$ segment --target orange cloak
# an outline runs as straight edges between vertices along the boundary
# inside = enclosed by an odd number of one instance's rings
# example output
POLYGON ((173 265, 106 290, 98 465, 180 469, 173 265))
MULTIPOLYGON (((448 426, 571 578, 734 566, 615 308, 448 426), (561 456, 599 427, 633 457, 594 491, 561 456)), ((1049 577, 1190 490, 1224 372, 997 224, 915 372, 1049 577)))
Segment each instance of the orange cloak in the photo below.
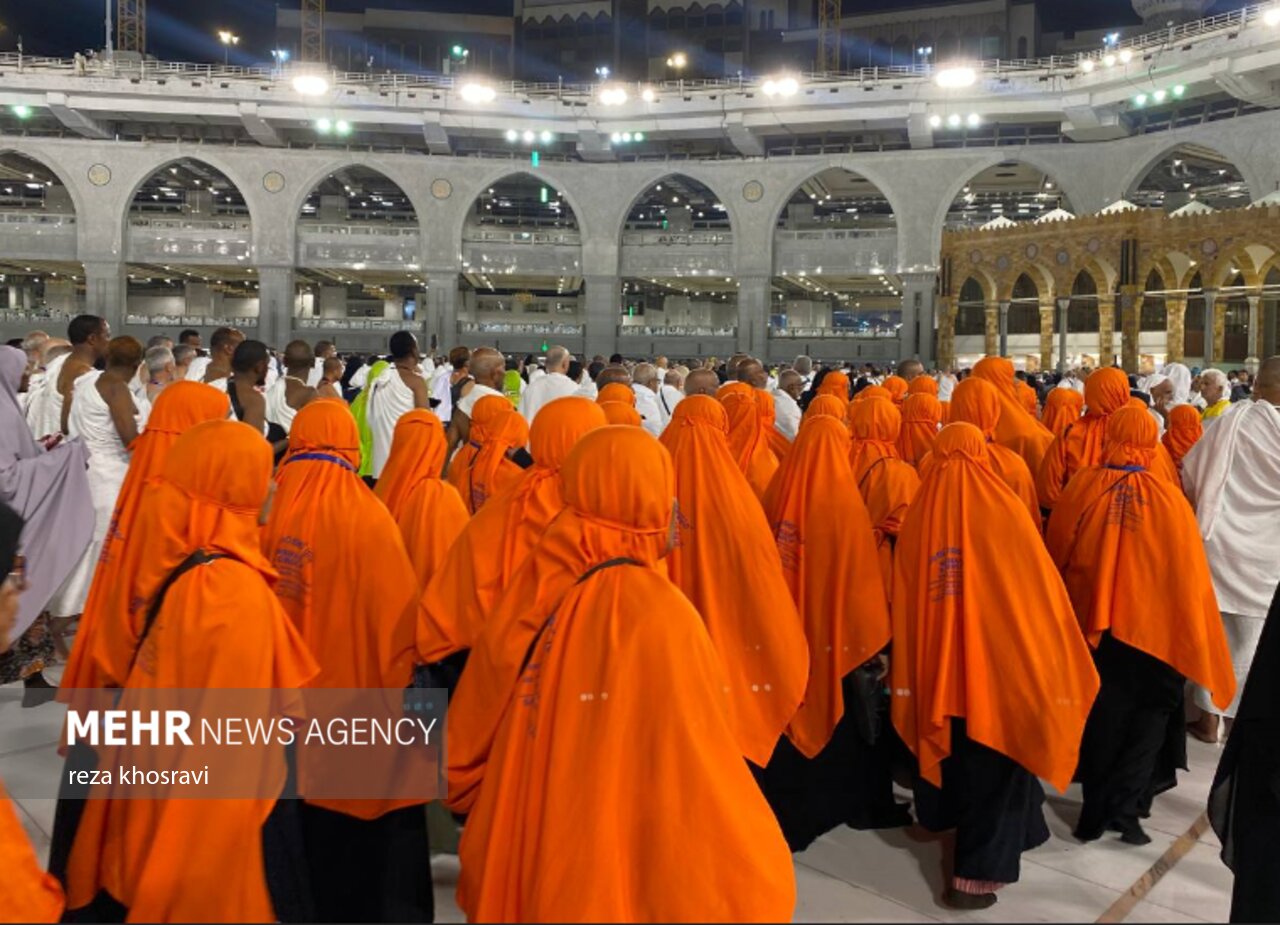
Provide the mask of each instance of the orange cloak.
POLYGON ((662 438, 673 460, 678 511, 676 545, 667 560, 671 581, 684 592, 704 620, 730 685, 729 718, 746 758, 764 768, 787 724, 800 705, 808 676, 808 651, 802 625, 783 574, 777 547, 762 541, 769 527, 760 503, 729 452, 727 415, 722 405, 710 396, 694 395, 679 403, 662 438))
POLYGON ((1041 420, 1044 425, 1056 438, 1060 437, 1068 427, 1080 419, 1084 406, 1084 396, 1070 388, 1053 388, 1046 399, 1041 415, 1041 420))
POLYGON ((937 435, 942 414, 941 403, 933 396, 926 394, 908 395, 901 406, 903 424, 898 439, 899 454, 902 460, 913 466, 918 466, 920 462, 930 451, 937 435))
POLYGON ((1162 442, 1177 470, 1181 472, 1183 460, 1203 435, 1203 424, 1199 412, 1194 406, 1185 404, 1174 407, 1169 415, 1168 428, 1163 437, 1162 442))
POLYGON ((736 462, 758 497, 762 498, 774 474, 778 469, 778 458, 771 447, 769 432, 774 430, 771 423, 766 427, 761 417, 755 394, 757 390, 745 383, 735 382, 724 385, 716 394, 727 412, 729 424, 729 446, 736 462))
POLYGON ((803 703, 786 730, 794 746, 807 757, 817 756, 829 741, 844 712, 842 681, 849 672, 878 655, 890 640, 889 616, 878 561, 874 531, 849 461, 847 429, 843 423, 828 416, 806 417, 788 456, 770 485, 765 498, 765 513, 781 555, 784 575, 801 617, 809 647, 809 679, 803 703))
POLYGON ((458 901, 470 921, 779 921, 791 917, 795 899, 794 873, 786 843, 743 758, 728 719, 726 680, 702 620, 657 565, 668 544, 674 488, 671 456, 643 430, 608 426, 583 437, 561 468, 566 508, 525 563, 473 651, 449 712, 450 805, 470 812, 461 842, 458 901), (649 790, 679 794, 680 812, 654 813, 651 801, 629 798, 649 790), (654 710, 654 691, 661 691, 666 708, 654 710), (599 569, 623 556, 635 561, 599 569))
POLYGON ((1235 695, 1236 682, 1230 653, 1194 511, 1178 487, 1151 473, 1157 445, 1158 426, 1146 409, 1128 408, 1113 413, 1107 423, 1102 465, 1081 469, 1071 480, 1054 509, 1046 537, 1047 546, 1061 572, 1087 640, 1096 647, 1108 629, 1116 639, 1163 662, 1212 693, 1214 703, 1225 710, 1235 695))
POLYGON ((860 480, 869 467, 881 459, 899 459, 898 442, 902 426, 902 416, 889 400, 874 397, 850 402, 847 408, 847 418, 852 430, 849 458, 855 478, 860 480))
POLYGON ((0 923, 52 923, 60 921, 64 910, 63 892, 54 877, 46 872, 40 864, 2 784, 0 784, 0 872, 0 923))
POLYGON ((893 653, 890 672, 891 710, 894 726, 919 762, 921 776, 940 787, 942 762, 951 752, 951 717, 966 719, 968 737, 1009 757, 1062 791, 1068 786, 1076 765, 1083 728, 1100 684, 1089 651, 1076 622, 1070 599, 1033 523, 1021 517, 1022 504, 990 467, 985 436, 973 425, 952 422, 938 435, 930 470, 900 532, 895 561, 893 612, 893 653))
POLYGON ((986 357, 975 364, 972 371, 973 377, 989 382, 996 388, 1002 410, 995 430, 995 441, 1019 454, 1023 458, 1033 475, 1039 471, 1043 459, 1053 441, 1053 436, 1033 415, 1029 414, 1017 396, 1015 372, 1013 365, 1008 359, 1000 357, 986 357))
POLYGON ((482 507, 487 499, 496 495, 514 483, 523 470, 507 455, 509 451, 522 447, 528 442, 528 424, 506 397, 501 395, 482 398, 473 405, 468 444, 457 452, 449 465, 447 480, 458 491, 470 513, 474 514, 482 507))
MULTIPOLYGON (((874 529, 878 554, 886 595, 892 595, 892 561, 894 544, 907 510, 914 498, 920 483, 916 470, 906 462, 889 456, 880 456, 861 468, 858 485, 874 529)), ((898 428, 891 410, 883 399, 850 403, 849 412, 856 432, 863 435, 869 446, 891 442, 891 434, 898 428)))

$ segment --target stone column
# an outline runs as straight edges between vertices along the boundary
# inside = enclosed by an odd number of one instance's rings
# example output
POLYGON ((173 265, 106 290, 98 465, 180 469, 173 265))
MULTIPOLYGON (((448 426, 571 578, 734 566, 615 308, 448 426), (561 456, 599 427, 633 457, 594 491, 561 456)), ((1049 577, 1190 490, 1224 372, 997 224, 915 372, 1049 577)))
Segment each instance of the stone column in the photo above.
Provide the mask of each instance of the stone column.
POLYGON ((1261 303, 1262 299, 1261 294, 1248 296, 1249 311, 1247 335, 1247 360, 1259 362, 1264 353, 1264 346, 1261 303))
POLYGON ((900 338, 899 359, 920 358, 927 366, 931 365, 933 350, 934 305, 936 282, 936 273, 906 273, 901 275, 902 283, 902 324, 900 338))
POLYGON ((955 328, 957 309, 955 297, 944 297, 940 300, 937 345, 937 365, 939 369, 947 370, 955 366, 955 328))
POLYGON ((1217 324, 1217 304, 1218 290, 1206 288, 1201 291, 1204 303, 1204 368, 1210 368, 1221 358, 1222 352, 1218 347, 1217 324))
POLYGON ((621 279, 616 276, 585 276, 584 281, 585 291, 583 300, 585 308, 584 331, 584 357, 588 358, 597 354, 607 357, 617 351, 621 279))
POLYGON ((422 344, 423 352, 429 352, 432 337, 436 337, 436 349, 438 354, 446 354, 453 347, 461 343, 458 327, 458 274, 455 267, 429 269, 427 279, 425 317, 421 319, 427 342, 422 344))
POLYGON ((258 266, 259 306, 257 339, 276 349, 282 349, 292 337, 293 319, 296 300, 295 272, 293 266, 258 266))
POLYGON ((1185 296, 1165 296, 1166 316, 1166 363, 1183 362, 1185 355, 1185 315, 1187 307, 1187 300, 1185 296))
POLYGON ((1000 316, 999 303, 993 302, 986 302, 984 306, 984 355, 993 356, 998 354, 1000 343, 1000 316))
POLYGON ((1139 370, 1140 362, 1140 338, 1141 320, 1140 309, 1141 289, 1136 286, 1124 286, 1121 291, 1120 298, 1122 327, 1122 343, 1121 366, 1127 372, 1136 374, 1139 370))
MULTIPOLYGON (((1099 332, 1098 349, 1100 366, 1108 366, 1113 364, 1114 352, 1115 313, 1117 297, 1109 293, 1099 293, 1097 297, 1099 325, 1099 332)), ((1122 330, 1123 328, 1123 313, 1122 315, 1122 330)))
POLYGON ((114 261, 85 261, 84 265, 86 288, 86 313, 101 316, 108 322, 114 335, 123 333, 127 310, 127 272, 126 263, 114 261))
POLYGON ((768 327, 770 306, 771 276, 739 276, 737 303, 737 340, 738 350, 765 361, 768 350, 768 327))
POLYGON ((1071 299, 1067 297, 1056 299, 1059 329, 1059 345, 1058 372, 1065 372, 1068 367, 1068 316, 1071 299))
POLYGON ((1042 371, 1047 372, 1054 366, 1053 353, 1054 353, 1053 340, 1054 317, 1055 309, 1053 299, 1039 301, 1040 335, 1040 363, 1042 371))
POLYGON ((998 319, 999 329, 999 355, 1006 358, 1009 355, 1008 340, 1009 313, 1011 305, 1010 300, 1003 300, 999 302, 999 315, 998 319))

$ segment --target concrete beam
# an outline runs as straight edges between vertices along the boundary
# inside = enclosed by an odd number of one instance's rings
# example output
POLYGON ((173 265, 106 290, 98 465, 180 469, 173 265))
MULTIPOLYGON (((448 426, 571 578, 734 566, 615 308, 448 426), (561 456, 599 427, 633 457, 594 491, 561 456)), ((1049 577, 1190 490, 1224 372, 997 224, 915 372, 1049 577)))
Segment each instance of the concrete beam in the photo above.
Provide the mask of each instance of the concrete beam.
POLYGON ((728 138, 740 154, 746 157, 763 157, 765 153, 765 148, 761 139, 750 131, 745 125, 742 112, 728 114, 725 123, 725 131, 728 138))
POLYGON ((1065 119, 1061 123, 1062 133, 1073 141, 1080 142, 1092 142, 1113 140, 1131 135, 1131 129, 1117 111, 1101 111, 1089 105, 1068 106, 1064 110, 1065 119))
POLYGON ((424 139, 431 154, 447 155, 451 153, 451 142, 447 132, 441 121, 441 114, 437 112, 423 112, 422 117, 422 128, 424 139))
POLYGON ((1252 104, 1270 108, 1280 106, 1280 85, 1274 80, 1269 80, 1255 74, 1240 74, 1233 71, 1234 61, 1228 59, 1221 62, 1219 67, 1213 71, 1214 82, 1223 90, 1235 98, 1252 104))
POLYGON ((606 162, 616 160, 616 154, 609 143, 608 135, 601 131, 594 122, 579 122, 577 129, 577 151, 584 161, 593 162, 606 162))
POLYGON ((268 122, 259 114, 257 105, 253 103, 242 102, 237 105, 238 114, 242 124, 245 129, 255 141, 264 146, 275 147, 284 147, 284 140, 268 122))
POLYGON ((62 93, 51 92, 46 95, 46 105, 58 120, 65 126, 83 137, 102 140, 112 139, 112 133, 102 124, 79 111, 71 106, 66 95, 62 93))
POLYGON ((934 147, 933 130, 928 121, 929 117, 925 112, 910 111, 907 117, 907 129, 910 146, 914 149, 925 149, 934 147))

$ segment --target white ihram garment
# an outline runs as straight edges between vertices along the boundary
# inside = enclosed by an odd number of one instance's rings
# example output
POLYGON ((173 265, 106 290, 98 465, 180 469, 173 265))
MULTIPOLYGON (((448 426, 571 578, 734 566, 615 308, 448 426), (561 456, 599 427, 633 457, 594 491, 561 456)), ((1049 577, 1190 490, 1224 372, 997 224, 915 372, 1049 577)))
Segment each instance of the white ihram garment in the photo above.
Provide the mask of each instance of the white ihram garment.
POLYGON ((373 453, 371 472, 373 479, 379 477, 388 459, 396 425, 401 416, 414 408, 415 402, 413 391, 404 383, 399 370, 391 366, 370 388, 366 411, 373 442, 373 453))

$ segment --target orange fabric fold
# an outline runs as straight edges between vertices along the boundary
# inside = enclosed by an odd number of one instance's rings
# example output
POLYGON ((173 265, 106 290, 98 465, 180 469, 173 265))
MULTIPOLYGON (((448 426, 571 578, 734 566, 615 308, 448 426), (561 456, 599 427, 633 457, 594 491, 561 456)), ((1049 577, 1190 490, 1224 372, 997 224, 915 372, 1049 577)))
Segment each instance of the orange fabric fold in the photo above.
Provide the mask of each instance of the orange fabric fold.
POLYGON ((882 582, 873 527, 849 461, 848 431, 842 422, 826 416, 805 418, 790 452, 771 485, 765 499, 765 512, 782 560, 783 573, 802 620, 809 649, 809 677, 803 703, 788 726, 787 734, 799 752, 812 759, 826 746, 844 713, 842 679, 851 671, 876 656, 889 643, 889 614, 882 582))
POLYGON ((818 395, 810 403, 804 414, 804 418, 824 416, 830 416, 844 422, 849 402, 832 395, 818 395))
POLYGON ((449 714, 450 804, 469 813, 460 846, 459 903, 470 921, 780 921, 792 916, 795 897, 793 865, 777 823, 748 769, 728 718, 726 679, 703 621, 658 565, 670 535, 674 478, 670 454, 641 429, 607 426, 582 437, 560 471, 566 507, 525 562, 473 650, 449 714), (655 814, 649 801, 624 796, 648 791, 679 794, 680 812, 655 814), (623 557, 635 560, 588 573, 623 557), (653 709, 657 690, 667 707, 653 709))
POLYGON ((535 462, 510 489, 494 498, 467 523, 422 596, 418 612, 417 646, 422 662, 433 663, 453 653, 473 646, 499 597, 564 505, 558 473, 573 446, 586 434, 607 425, 605 407, 574 395, 551 401, 537 413, 530 431, 530 446, 535 462))
POLYGON ((1056 439, 1060 437, 1068 427, 1078 421, 1083 413, 1084 403, 1084 396, 1072 388, 1053 388, 1046 399, 1041 415, 1041 421, 1056 439))
POLYGON ((771 423, 767 428, 762 419, 756 397, 756 390, 746 383, 730 383, 718 390, 717 397, 727 412, 729 424, 729 446, 738 467, 744 474, 758 497, 762 498, 780 463, 771 446, 768 432, 774 429, 771 423))
MULTIPOLYGON (((928 394, 938 399, 939 387, 937 382, 932 376, 921 374, 911 380, 908 387, 908 396, 919 394, 928 394)), ((949 423, 950 416, 949 402, 940 402, 940 420, 942 424, 949 423)))
MULTIPOLYGON (((910 464, 888 455, 882 455, 857 468, 858 486, 874 530, 881 572, 887 597, 892 595, 892 562, 894 545, 907 511, 919 487, 919 476, 910 464)), ((850 414, 855 432, 861 434, 864 454, 868 447, 882 446, 892 442, 891 435, 898 426, 885 399, 850 403, 850 414)))
POLYGON ((144 430, 130 446, 130 461, 108 529, 60 688, 99 688, 106 684, 95 656, 102 651, 104 660, 116 664, 131 657, 136 636, 129 628, 129 588, 145 542, 129 542, 137 524, 139 511, 150 480, 160 472, 169 451, 180 435, 201 422, 226 419, 231 411, 227 393, 197 381, 178 381, 164 388, 156 400, 144 430))
POLYGON ((390 455, 375 489, 397 523, 406 550, 412 563, 419 591, 423 590, 440 567, 449 549, 468 522, 469 513, 457 489, 442 478, 441 474, 447 449, 447 442, 441 422, 432 412, 415 408, 401 416, 396 425, 390 455))
POLYGON ((1038 397, 1035 389, 1028 383, 1022 380, 1015 380, 1017 397, 1024 409, 1032 416, 1038 418, 1040 410, 1038 397))
POLYGON ((860 480, 869 467, 880 459, 899 459, 898 442, 902 427, 902 416, 888 399, 873 398, 849 403, 846 416, 852 432, 849 457, 855 479, 860 480))
POLYGON ((990 467, 986 439, 976 426, 953 422, 942 431, 935 445, 934 461, 900 532, 895 559, 893 614, 893 655, 890 668, 891 710, 894 726, 919 762, 921 777, 940 787, 942 762, 951 752, 951 717, 965 718, 968 737, 1009 757, 1062 791, 1069 785, 1076 765, 1083 728, 1100 683, 1088 648, 1077 624, 1068 594, 1033 524, 1020 515, 1021 503, 990 467))
POLYGON ((623 383, 610 383, 599 390, 597 396, 597 402, 602 404, 608 402, 620 402, 631 407, 635 407, 637 399, 634 391, 631 386, 623 383))
MULTIPOLYGON (((259 431, 235 421, 209 421, 192 428, 175 442, 141 506, 138 537, 145 548, 144 565, 134 580, 135 597, 147 603, 179 564, 198 549, 227 556, 191 570, 171 585, 134 667, 122 666, 123 695, 118 708, 128 710, 154 689, 291 689, 305 686, 318 671, 305 645, 270 589, 276 575, 260 552, 258 518, 270 484, 273 453, 259 431)), ((84 907, 103 889, 129 909, 129 922, 259 922, 277 920, 267 887, 262 846, 262 826, 277 801, 275 795, 254 799, 88 800, 72 848, 68 870, 68 908, 84 907)), ((238 770, 263 782, 263 794, 278 794, 284 787, 287 771, 283 746, 244 747, 238 770)), ((127 747, 117 759, 109 752, 101 759, 104 767, 131 762, 127 747)))
POLYGON ((398 518, 404 503, 418 483, 423 480, 440 478, 444 468, 447 445, 442 422, 433 412, 423 409, 413 409, 399 417, 394 430, 391 449, 375 489, 376 496, 381 499, 394 518, 398 518))
POLYGON ((1183 460, 1203 435, 1203 423, 1199 412, 1194 406, 1185 404, 1174 407, 1169 415, 1168 428, 1162 438, 1162 442, 1177 470, 1181 472, 1183 460))
POLYGON ((56 879, 42 868, 2 784, 0 784, 0 872, 0 923, 51 923, 60 922, 64 908, 63 893, 56 879))
POLYGON ((643 427, 643 419, 635 407, 620 401, 604 401, 599 403, 609 425, 643 427))
POLYGON ((1077 470, 1100 464, 1107 419, 1115 412, 1126 406, 1131 398, 1128 378, 1124 371, 1111 367, 1094 370, 1085 381, 1085 396, 1086 414, 1080 419, 1071 423, 1054 442, 1036 473, 1037 489, 1041 508, 1052 509, 1061 493, 1077 470))
POLYGON ((890 375, 883 380, 882 387, 889 392, 890 398, 894 405, 901 408, 909 389, 909 383, 902 377, 895 375, 890 375))
POLYGON ((803 628, 784 575, 776 546, 759 541, 768 533, 768 524, 758 499, 733 460, 728 443, 728 418, 723 406, 712 397, 695 395, 679 403, 661 439, 673 458, 678 509, 676 545, 667 560, 671 579, 701 614, 728 677, 730 722, 748 760, 765 767, 787 724, 800 705, 808 677, 808 652, 803 628))
POLYGON ((1072 479, 1054 509, 1045 540, 1064 579, 1086 638, 1096 648, 1104 632, 1168 665, 1212 693, 1213 702, 1224 710, 1233 700, 1237 681, 1195 515, 1179 488, 1151 472, 1158 444, 1158 426, 1146 409, 1126 408, 1112 414, 1106 425, 1103 464, 1082 469, 1072 479))
MULTIPOLYGON (((1018 497, 1039 529, 1042 519, 1033 476, 1022 457, 1013 451, 995 442, 995 432, 1002 412, 998 391, 988 382, 970 377, 958 384, 952 395, 952 421, 967 423, 977 427, 987 441, 988 458, 991 468, 1018 497)), ((925 478, 932 463, 932 458, 920 467, 921 478, 925 478)))
POLYGON ((852 401, 856 402, 876 398, 880 398, 892 402, 892 395, 890 391, 882 386, 874 385, 869 385, 854 395, 852 401))
POLYGON ((898 439, 899 454, 902 460, 913 466, 918 466, 920 462, 931 450, 939 429, 942 414, 941 403, 931 395, 919 393, 905 398, 901 408, 903 424, 898 439))
MULTIPOLYGON (((410 682, 416 660, 415 634, 418 593, 412 565, 391 514, 359 477, 360 443, 356 422, 345 403, 334 398, 310 401, 295 417, 289 435, 289 451, 276 476, 277 490, 263 537, 263 550, 281 577, 274 587, 278 599, 319 664, 321 670, 308 686, 339 689, 403 689, 410 682)), ((424 801, 315 799, 307 802, 358 818, 373 819, 389 811, 424 801)), ((308 758, 306 746, 299 747, 299 793, 307 796, 308 758)))
POLYGON ((995 441, 1021 455, 1033 476, 1039 471, 1041 463, 1053 440, 1052 434, 1032 415, 1028 414, 1024 406, 1017 398, 1013 362, 1001 357, 986 357, 975 364, 972 371, 973 377, 987 381, 995 387, 1001 404, 1001 412, 995 433, 995 441))
POLYGON ((508 455, 509 451, 525 446, 528 441, 528 424, 505 396, 485 396, 473 405, 468 444, 456 453, 448 469, 447 480, 459 493, 468 511, 473 514, 482 508, 487 499, 496 495, 514 483, 523 470, 508 455))
POLYGON ((833 395, 843 401, 848 401, 850 393, 850 384, 848 376, 843 372, 837 370, 829 373, 825 376, 817 389, 817 395, 833 395))
POLYGON ((791 443, 789 439, 776 429, 776 404, 771 394, 763 389, 753 389, 753 397, 756 403, 757 413, 760 427, 767 440, 770 449, 777 461, 782 462, 790 448, 791 443))

